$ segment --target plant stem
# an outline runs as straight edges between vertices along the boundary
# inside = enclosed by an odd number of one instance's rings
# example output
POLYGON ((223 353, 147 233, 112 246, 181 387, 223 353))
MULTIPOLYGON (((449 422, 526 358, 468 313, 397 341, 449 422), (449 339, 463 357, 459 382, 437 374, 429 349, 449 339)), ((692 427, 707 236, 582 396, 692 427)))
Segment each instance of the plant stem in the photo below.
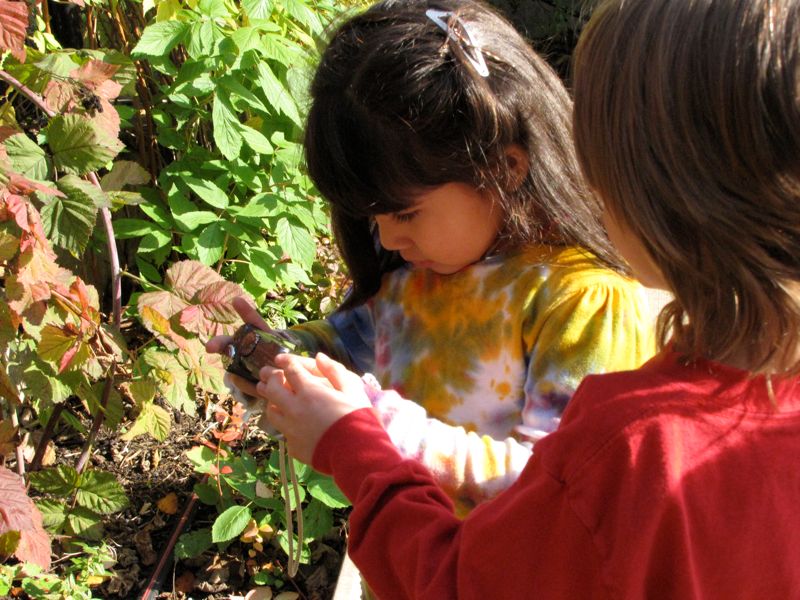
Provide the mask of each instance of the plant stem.
POLYGON ((63 402, 55 405, 54 409, 50 416, 43 432, 30 466, 30 471, 37 471, 41 468, 41 464, 48 444, 53 435, 56 426, 65 407, 63 402))
POLYGON ((4 80, 10 85, 18 90, 22 93, 41 110, 49 117, 55 116, 55 112, 49 108, 43 98, 38 94, 23 84, 11 75, 3 70, 0 70, 0 79, 4 80))
POLYGON ((88 434, 75 468, 78 473, 82 472, 88 461, 91 449, 104 420, 105 413, 113 386, 116 363, 112 362, 105 383, 99 409, 93 420, 91 428, 88 434))
MULTIPOLYGON (((20 476, 24 476, 25 472, 25 465, 22 445, 18 442, 15 447, 17 464, 17 471, 20 476)), ((19 431, 19 418, 16 406, 12 405, 9 407, 10 411, 11 424, 19 431)), ((19 434, 17 434, 17 438, 19 438, 19 434)))

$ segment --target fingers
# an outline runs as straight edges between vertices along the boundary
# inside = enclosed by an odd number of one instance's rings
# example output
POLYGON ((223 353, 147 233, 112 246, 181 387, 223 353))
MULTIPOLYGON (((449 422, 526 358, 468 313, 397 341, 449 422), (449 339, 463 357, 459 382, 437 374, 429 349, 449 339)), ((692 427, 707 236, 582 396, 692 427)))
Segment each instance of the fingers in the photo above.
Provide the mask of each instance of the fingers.
POLYGON ((230 389, 230 385, 234 386, 244 393, 251 396, 257 396, 258 392, 256 384, 238 375, 228 372, 226 372, 224 376, 224 382, 230 389))
POLYGON ((215 353, 220 354, 225 353, 227 346, 231 344, 233 340, 232 336, 221 335, 213 337, 206 342, 205 348, 208 353, 215 353))
POLYGON ((318 381, 319 377, 308 370, 304 365, 309 363, 304 361, 309 360, 296 355, 287 354, 276 357, 276 365, 281 368, 287 384, 294 391, 299 392, 306 386, 313 385, 318 381))
POLYGON ((244 322, 255 326, 260 329, 269 330, 270 328, 264 319, 259 314, 255 306, 250 303, 243 295, 232 299, 231 303, 235 311, 237 312, 244 322))
POLYGON ((322 376, 329 380, 335 389, 347 393, 357 393, 363 391, 364 385, 360 377, 346 368, 340 363, 332 359, 323 353, 318 353, 315 360, 316 366, 322 376))

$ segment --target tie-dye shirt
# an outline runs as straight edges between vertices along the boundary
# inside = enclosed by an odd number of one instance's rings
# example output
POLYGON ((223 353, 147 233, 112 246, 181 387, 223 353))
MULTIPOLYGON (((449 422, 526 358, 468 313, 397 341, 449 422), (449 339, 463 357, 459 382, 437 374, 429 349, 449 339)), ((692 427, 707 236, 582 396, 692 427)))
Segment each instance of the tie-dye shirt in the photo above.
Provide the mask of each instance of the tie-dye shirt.
POLYGON ((311 351, 322 350, 357 370, 371 371, 386 392, 373 394, 374 402, 394 443, 402 452, 425 463, 463 510, 500 492, 514 481, 530 456, 533 443, 556 428, 566 404, 584 375, 637 368, 654 354, 654 317, 640 284, 599 266, 579 250, 536 247, 511 255, 491 257, 448 276, 406 267, 386 275, 378 293, 364 307, 294 329, 311 351))

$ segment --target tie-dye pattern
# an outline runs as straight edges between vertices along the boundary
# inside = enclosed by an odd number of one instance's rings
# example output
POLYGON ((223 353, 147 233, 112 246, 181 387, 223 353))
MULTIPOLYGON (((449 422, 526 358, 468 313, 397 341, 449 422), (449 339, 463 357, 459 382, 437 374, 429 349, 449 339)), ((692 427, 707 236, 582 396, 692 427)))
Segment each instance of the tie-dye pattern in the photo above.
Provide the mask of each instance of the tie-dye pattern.
MULTIPOLYGON (((596 264, 578 250, 537 247, 513 255, 488 258, 452 275, 439 275, 428 270, 401 269, 386 275, 380 290, 369 305, 374 329, 374 363, 371 369, 384 390, 396 390, 376 395, 375 404, 393 441, 401 451, 426 463, 463 510, 499 492, 511 483, 527 462, 533 443, 557 427, 561 413, 584 374, 634 369, 654 355, 654 316, 648 307, 642 286, 596 264)), ((338 328, 327 324, 325 344, 339 358, 352 365, 350 356, 333 342, 338 328)))

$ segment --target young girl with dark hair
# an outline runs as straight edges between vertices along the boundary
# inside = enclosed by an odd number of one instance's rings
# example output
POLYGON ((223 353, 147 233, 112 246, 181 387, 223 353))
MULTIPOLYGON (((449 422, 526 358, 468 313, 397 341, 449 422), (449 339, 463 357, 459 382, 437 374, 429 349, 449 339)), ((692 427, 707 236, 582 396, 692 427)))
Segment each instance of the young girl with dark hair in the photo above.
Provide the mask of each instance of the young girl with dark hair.
POLYGON ((784 599, 800 597, 800 258, 800 0, 607 0, 595 11, 579 42, 575 62, 575 141, 583 171, 605 205, 604 218, 612 241, 641 281, 671 289, 675 298, 662 314, 663 350, 638 370, 587 377, 573 396, 558 429, 539 443, 516 484, 460 521, 428 470, 397 451, 371 406, 382 393, 322 354, 313 359, 286 355, 259 389, 269 399, 268 418, 285 434, 290 452, 332 476, 352 501, 350 553, 380 598, 565 598, 784 599))
MULTIPOLYGON (((599 206, 581 179, 571 139, 571 102, 559 78, 508 23, 483 3, 455 0, 387 0, 344 22, 334 33, 313 78, 305 142, 308 173, 329 204, 336 241, 352 279, 352 289, 342 310, 328 320, 305 324, 290 330, 307 351, 324 351, 358 371, 373 373, 384 388, 393 389, 416 402, 385 394, 376 403, 385 425, 401 452, 426 463, 464 511, 508 486, 527 462, 533 443, 554 429, 577 384, 586 374, 636 368, 655 352, 654 323, 642 287, 620 273, 599 217, 599 206)), ((215 339, 208 349, 219 350, 223 343, 215 339)))

